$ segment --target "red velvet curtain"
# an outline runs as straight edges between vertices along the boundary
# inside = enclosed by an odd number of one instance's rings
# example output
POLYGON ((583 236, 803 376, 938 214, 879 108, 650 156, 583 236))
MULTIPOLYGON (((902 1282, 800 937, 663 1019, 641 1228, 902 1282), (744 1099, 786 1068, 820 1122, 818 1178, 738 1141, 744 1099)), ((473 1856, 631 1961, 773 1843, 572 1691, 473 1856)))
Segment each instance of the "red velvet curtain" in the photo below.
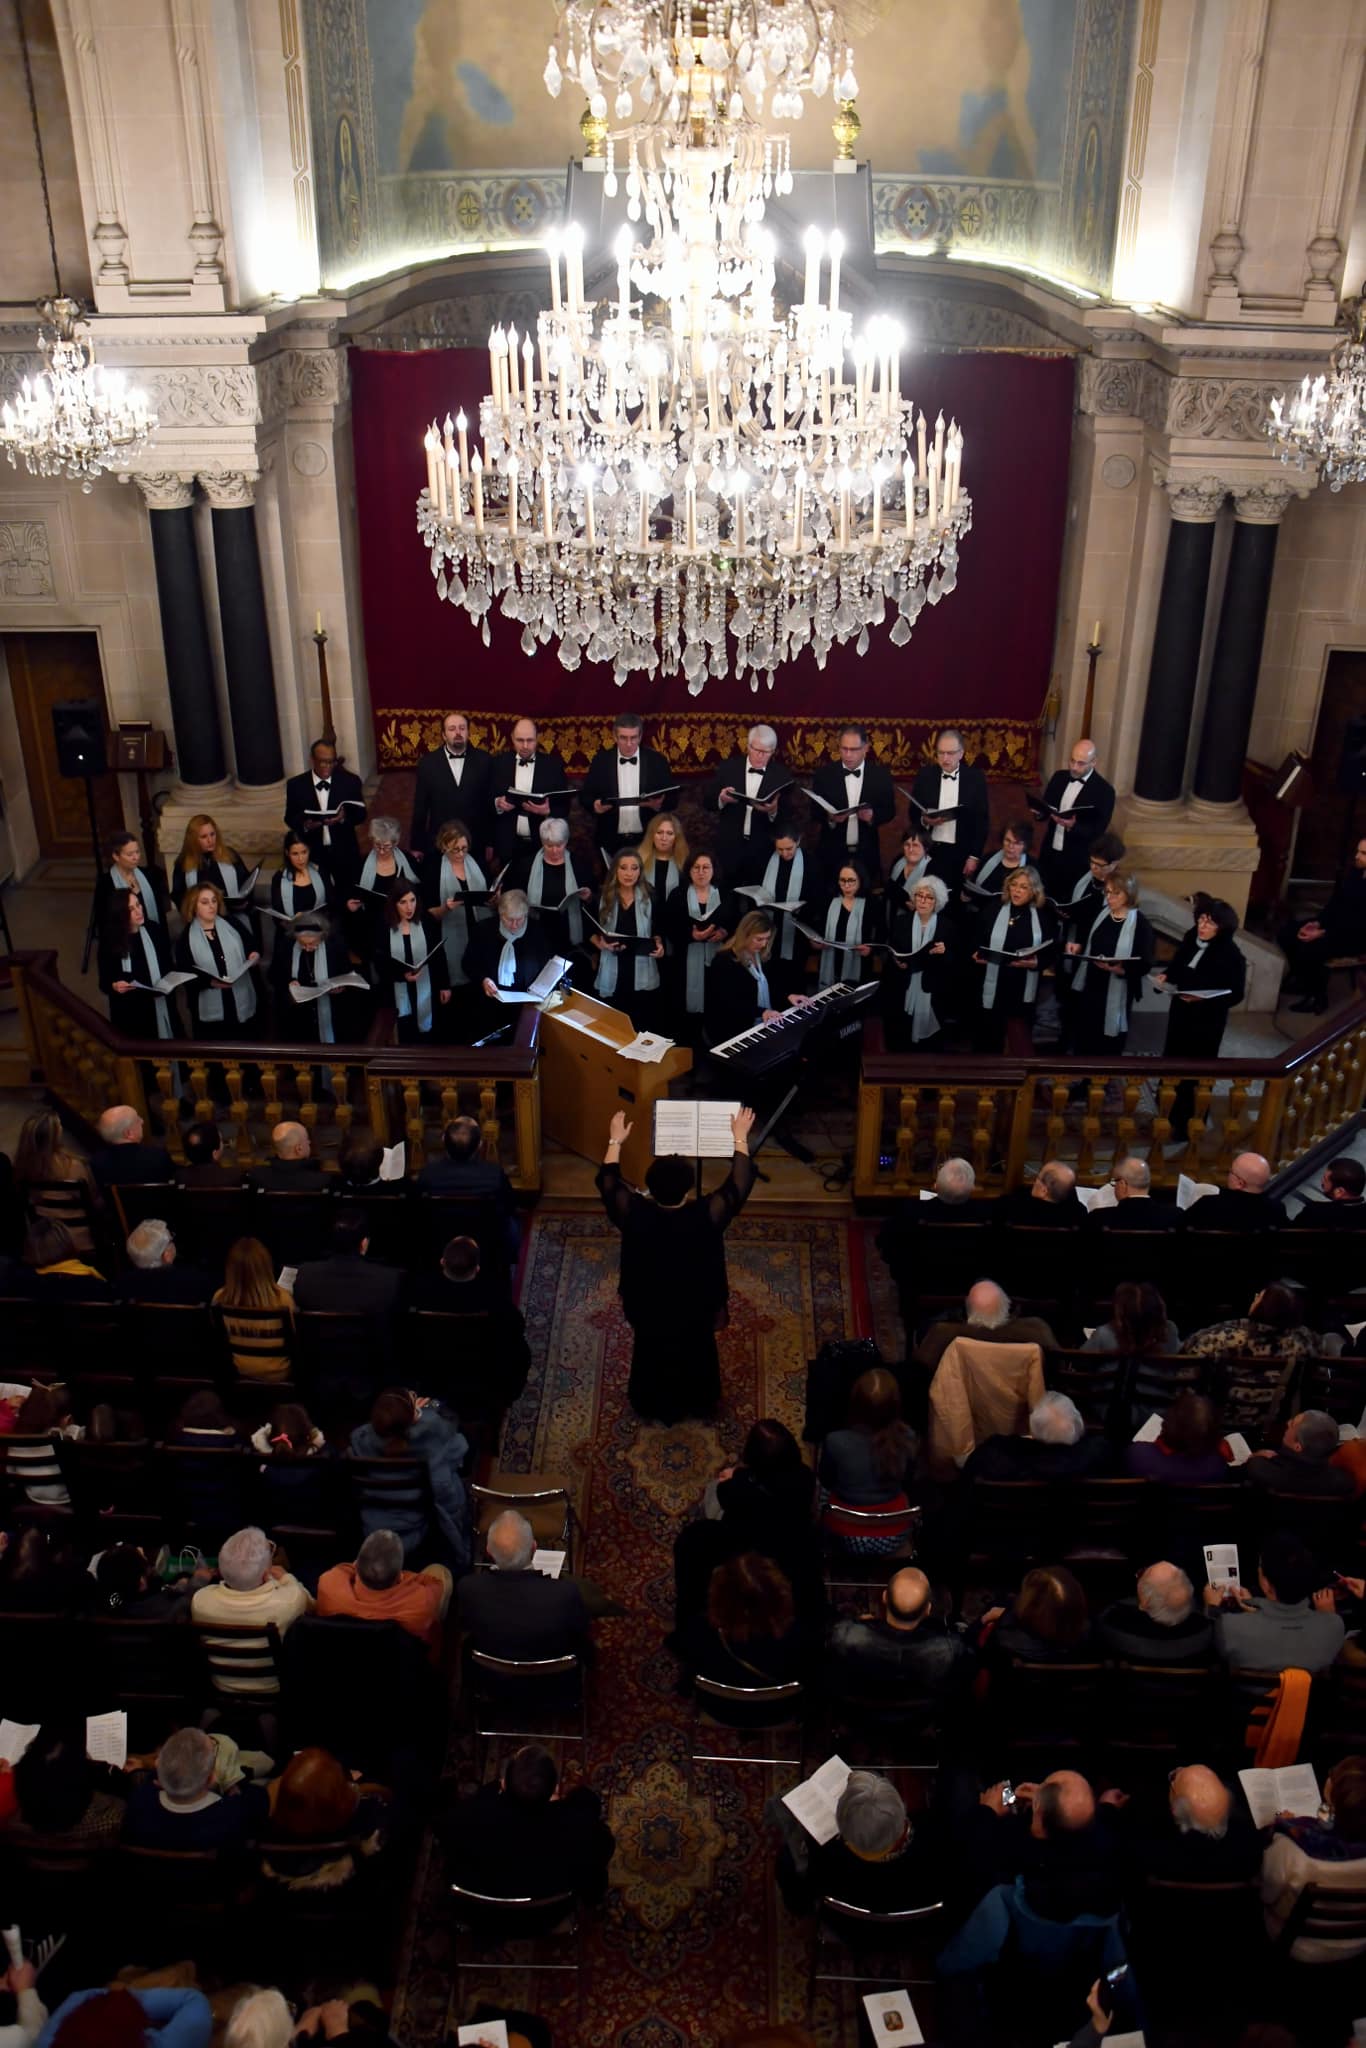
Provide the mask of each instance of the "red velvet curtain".
POLYGON ((502 746, 515 716, 533 713, 577 771, 609 735, 611 716, 625 704, 646 714, 652 739, 683 772, 701 772, 733 749, 737 735, 758 717, 778 729, 786 759, 803 769, 830 755, 838 721, 858 717, 873 730, 875 752, 897 772, 907 774, 926 753, 936 724, 950 720, 964 728, 969 754, 997 775, 1017 778, 1033 769, 1039 716, 1049 685, 1066 506, 1074 377, 1073 359, 993 355, 930 356, 911 365, 903 385, 931 417, 940 408, 965 430, 964 481, 974 503, 973 527, 961 547, 957 589, 936 607, 925 606, 906 648, 895 648, 883 627, 862 659, 851 645, 833 649, 823 672, 809 650, 756 694, 739 679, 709 680, 700 699, 689 698, 682 674, 616 687, 609 667, 585 663, 570 675, 548 647, 527 658, 519 647, 520 630, 493 610, 489 649, 465 614, 437 598, 427 553, 415 532, 415 502, 426 476, 421 437, 429 420, 461 409, 473 420, 488 379, 488 356, 482 349, 392 353, 351 350, 354 443, 367 660, 380 766, 402 768, 439 741, 439 716, 451 708, 467 712, 477 744, 502 746))

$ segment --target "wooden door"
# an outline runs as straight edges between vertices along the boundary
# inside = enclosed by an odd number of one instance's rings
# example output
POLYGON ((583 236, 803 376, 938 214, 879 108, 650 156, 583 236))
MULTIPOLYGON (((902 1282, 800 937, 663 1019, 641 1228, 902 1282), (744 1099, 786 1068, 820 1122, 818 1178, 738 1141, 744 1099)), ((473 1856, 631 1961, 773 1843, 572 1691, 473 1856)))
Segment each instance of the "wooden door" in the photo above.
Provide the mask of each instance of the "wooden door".
MULTIPOLYGON (((4 635, 4 644, 40 854, 52 858, 80 857, 91 853, 91 836, 84 779, 64 777, 60 772, 51 714, 54 703, 88 697, 107 704, 96 636, 93 632, 42 632, 4 635)), ((101 841, 123 822, 116 775, 111 771, 92 780, 96 819, 101 841)))
POLYGON ((1366 831, 1366 801, 1356 800, 1354 824, 1347 815, 1353 801, 1337 789, 1337 777, 1345 730, 1350 718, 1366 714, 1366 653, 1344 649, 1330 654, 1310 764, 1315 800, 1301 812, 1293 864, 1295 876, 1323 880, 1335 878, 1343 864, 1344 839, 1352 831, 1366 831))

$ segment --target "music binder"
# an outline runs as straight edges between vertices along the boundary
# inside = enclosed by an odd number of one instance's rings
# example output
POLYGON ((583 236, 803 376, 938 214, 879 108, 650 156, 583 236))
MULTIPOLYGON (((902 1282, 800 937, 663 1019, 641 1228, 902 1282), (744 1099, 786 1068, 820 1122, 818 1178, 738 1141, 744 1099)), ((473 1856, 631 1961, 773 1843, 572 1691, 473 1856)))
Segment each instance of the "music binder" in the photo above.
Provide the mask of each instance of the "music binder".
POLYGON ((752 808, 764 808, 776 798, 794 786, 792 778, 786 782, 753 798, 744 791, 728 786, 729 792, 735 799, 748 805, 752 808))
POLYGON ((624 951, 634 955, 644 955, 653 954, 656 941, 655 934, 625 934, 613 932, 604 927, 585 905, 583 909, 583 916, 603 938, 624 951))

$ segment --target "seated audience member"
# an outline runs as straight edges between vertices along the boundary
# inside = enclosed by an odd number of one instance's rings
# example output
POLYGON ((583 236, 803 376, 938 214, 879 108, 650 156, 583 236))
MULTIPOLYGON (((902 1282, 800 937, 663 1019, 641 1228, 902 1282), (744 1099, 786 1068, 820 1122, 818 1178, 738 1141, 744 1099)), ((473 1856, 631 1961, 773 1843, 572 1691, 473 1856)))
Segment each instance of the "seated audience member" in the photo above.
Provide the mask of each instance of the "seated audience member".
POLYGON ((73 1992, 52 2015, 40 2039, 39 2048, 207 2048, 213 2032, 213 2012, 205 1995, 196 1988, 151 1988, 134 1990, 117 1985, 73 1992))
POLYGON ((182 1728, 167 1738, 157 1755, 155 1777, 135 1786, 128 1799, 123 1839, 136 1846, 161 1849, 202 1850, 239 1848, 259 1832, 267 1810, 264 1792, 247 1781, 226 1792, 216 1788, 219 1753, 211 1736, 197 1727, 182 1728))
POLYGON ((225 1161, 221 1135, 216 1124, 195 1122, 185 1129, 182 1141, 186 1160, 176 1173, 177 1184, 186 1189, 214 1187, 235 1188, 245 1185, 243 1173, 233 1164, 225 1161))
POLYGON ((243 1440, 244 1430, 228 1413, 219 1394, 211 1389, 200 1389, 186 1400, 166 1435, 167 1446, 174 1448, 222 1449, 239 1447, 243 1440))
POLYGON ((173 1165, 165 1148, 144 1143, 145 1126, 141 1114, 129 1105, 119 1105, 104 1111, 95 1128, 100 1143, 91 1156, 91 1168, 100 1187, 136 1183, 161 1183, 173 1180, 173 1165))
POLYGON ((1123 1812, 1121 1833, 1128 1862, 1137 1880, 1149 1876, 1187 1884, 1236 1883, 1254 1878, 1262 1861, 1262 1844, 1240 1789, 1229 1786, 1214 1770, 1202 1765, 1187 1765, 1172 1771, 1164 1793, 1134 1799, 1123 1812))
POLYGON ((385 1180, 381 1175, 385 1147, 360 1132, 352 1131, 347 1136, 338 1155, 339 1183, 343 1199, 349 1194, 362 1195, 368 1200, 379 1198, 404 1200, 408 1191, 407 1179, 401 1175, 397 1179, 385 1180))
POLYGON ((353 1564, 340 1563, 322 1574, 318 1582, 317 1613, 322 1616, 344 1615, 366 1620, 393 1621, 427 1645, 435 1660, 439 1654, 442 1628, 452 1592, 451 1572, 441 1564, 429 1564, 419 1572, 405 1570, 403 1544, 394 1531, 382 1529, 365 1536, 353 1564))
POLYGON ((989 1438, 974 1448, 962 1470, 967 1480, 1069 1480, 1102 1475, 1113 1468, 1114 1450, 1102 1435, 1087 1435, 1083 1418, 1072 1399, 1059 1392, 1047 1392, 1030 1413, 1028 1437, 1000 1434, 989 1438))
POLYGON ((1185 1228, 1198 1230, 1213 1229, 1224 1231, 1262 1231, 1280 1227, 1285 1220, 1282 1205, 1266 1193, 1272 1174, 1269 1162, 1260 1154, 1248 1152, 1239 1155, 1230 1167, 1224 1187, 1193 1202, 1185 1212, 1185 1228))
POLYGON ((1096 1627, 1105 1653, 1125 1662, 1170 1665, 1208 1661, 1213 1652, 1213 1629, 1209 1617, 1197 1603, 1190 1577, 1175 1564, 1163 1561, 1152 1564, 1139 1575, 1134 1596, 1114 1602, 1099 1615, 1096 1627))
POLYGON ((531 1368, 531 1354, 525 1332, 525 1318, 510 1298, 506 1271, 487 1272, 476 1239, 457 1235, 446 1244, 435 1267, 409 1277, 408 1298, 410 1307, 428 1313, 481 1318, 477 1324, 464 1327, 458 1337, 458 1368, 462 1399, 485 1409, 501 1410, 519 1399, 531 1368))
POLYGON ((460 1471, 470 1448, 456 1421, 427 1399, 402 1388, 389 1388, 376 1396, 369 1421, 356 1427, 350 1438, 351 1450, 357 1457, 420 1460, 428 1466, 437 1526, 429 1526, 420 1505, 363 1506, 361 1518, 367 1536, 377 1528, 392 1527, 402 1540, 406 1558, 426 1548, 444 1552, 458 1572, 468 1568, 470 1553, 468 1502, 460 1471))
POLYGON ((366 1214, 358 1208, 342 1208, 330 1222, 330 1254, 322 1260, 305 1261, 298 1267, 293 1290, 296 1308, 378 1315, 391 1313, 398 1305, 404 1278, 400 1270, 365 1258, 370 1246, 366 1214))
POLYGON ((1123 1464, 1127 1475, 1164 1484, 1187 1486, 1218 1484, 1233 1478, 1233 1470, 1221 1453, 1222 1433, 1218 1411, 1211 1399, 1184 1388, 1165 1414, 1157 1440, 1126 1445, 1123 1464))
POLYGON ((797 1615, 791 1584, 772 1560, 754 1551, 728 1559, 712 1573, 705 1616, 696 1616, 676 1632, 671 1645, 685 1670, 732 1686, 759 1687, 805 1678, 814 1647, 797 1615))
POLYGON ((825 1600, 815 1516, 816 1479, 792 1433, 778 1420, 764 1417, 751 1426, 738 1464, 724 1467, 703 1493, 702 1518, 685 1524, 675 1541, 675 1612, 678 1627, 704 1609, 714 1568, 730 1557, 754 1550, 778 1563, 791 1584, 801 1613, 823 1609, 825 1600))
POLYGON ((930 1824, 913 1827, 900 1793, 890 1781, 871 1770, 852 1770, 836 1807, 836 1835, 823 1845, 802 1844, 807 1852, 807 1870, 803 1873, 793 1864, 790 1846, 779 1861, 779 1883, 790 1906, 806 1911, 824 1896, 882 1913, 937 1901, 941 1896, 930 1824))
POLYGON ((509 1257, 514 1263, 521 1240, 515 1194, 500 1163, 481 1157, 482 1133, 475 1118, 463 1115, 446 1124, 443 1133, 443 1158, 425 1164, 418 1175, 416 1185, 419 1192, 488 1202, 502 1220, 509 1257))
POLYGON ((481 1785, 472 1797, 448 1796, 436 1819, 436 1832, 445 1853, 447 1873, 453 1882, 490 1897, 557 1896, 568 1892, 589 1900, 602 1897, 616 1841, 604 1820, 601 1798, 584 1784, 562 1792, 551 1753, 537 1743, 524 1744, 509 1757, 499 1780, 481 1785))
POLYGON ((328 1184, 328 1177, 321 1162, 311 1156, 311 1140, 307 1128, 299 1122, 285 1121, 273 1127, 271 1134, 274 1158, 252 1176, 253 1184, 264 1191, 285 1190, 324 1192, 328 1184))
POLYGON ((1099 1326, 1086 1338, 1082 1348, 1087 1352, 1131 1356, 1176 1354, 1181 1348, 1180 1333, 1168 1315, 1165 1302, 1159 1290, 1150 1282, 1123 1281, 1114 1290, 1110 1320, 1099 1326))
POLYGON ((1035 1567, 1025 1574, 1018 1593, 1003 1608, 989 1609, 983 1619, 984 1626, 995 1616, 998 1624, 989 1638, 992 1654, 1029 1661, 1053 1663, 1090 1660, 1098 1653, 1084 1590, 1070 1570, 1063 1566, 1035 1567))
POLYGON ((1317 1497, 1346 1497, 1354 1490, 1351 1474, 1332 1462, 1338 1447, 1338 1425, 1330 1415, 1321 1411, 1302 1410, 1287 1422, 1279 1449, 1255 1451, 1244 1468, 1245 1483, 1278 1492, 1317 1497))
POLYGON ((365 1860, 375 1857, 384 1847, 389 1825, 390 1798, 384 1787, 360 1782, 327 1749, 306 1746, 293 1754, 283 1772, 266 1787, 270 1818, 259 1831, 270 1841, 297 1850, 310 1844, 329 1845, 314 1860, 292 1853, 279 1868, 272 1863, 269 1846, 262 1853, 261 1874, 266 1883, 283 1891, 333 1898, 360 1877, 365 1860), (339 1853, 337 1843, 347 1844, 339 1853))
POLYGON ((87 1201, 98 1206, 101 1197, 88 1162, 69 1148, 60 1119, 53 1111, 39 1111, 25 1119, 20 1131, 13 1162, 14 1192, 30 1222, 48 1221, 69 1226, 76 1251, 89 1252, 94 1246, 87 1227, 73 1218, 72 1201, 81 1190, 87 1201))
POLYGON ((1076 1173, 1070 1166, 1055 1160, 1040 1167, 1029 1187, 1016 1189, 998 1198, 995 1208, 998 1220, 1036 1227, 1054 1226, 1064 1228, 1079 1227, 1086 1222, 1087 1213, 1076 1193, 1076 1173))
POLYGON ((213 1285, 208 1275, 178 1262, 175 1237, 162 1219, 146 1218, 129 1233, 125 1248, 130 1267, 120 1278, 119 1291, 125 1302, 200 1305, 209 1301, 213 1285))
MULTIPOLYGON (((129 1544, 118 1544, 103 1551, 94 1570, 96 1597, 91 1612, 111 1618, 132 1620, 177 1621, 189 1619, 191 1596, 186 1580, 176 1585, 163 1585, 142 1548, 129 1544)), ((212 1575, 209 1567, 202 1567, 193 1583, 205 1583, 212 1575)))
POLYGON ((1258 1572, 1259 1595, 1254 1596, 1241 1587, 1205 1587, 1204 1604, 1213 1611, 1215 1649, 1230 1667, 1272 1672, 1295 1667, 1313 1673, 1327 1669, 1336 1660, 1345 1639, 1344 1624, 1334 1609, 1331 1591, 1323 1590, 1324 1571, 1297 1535, 1275 1530, 1263 1540, 1258 1572))
POLYGON ((251 1449, 261 1455, 260 1478, 264 1494, 266 1526, 283 1523, 301 1527, 326 1527, 335 1511, 335 1467, 332 1449, 301 1404, 289 1402, 276 1405, 270 1416, 251 1436, 251 1449))
POLYGON ((879 1531, 841 1515, 841 1508, 889 1510, 909 1506, 906 1490, 912 1476, 918 1447, 917 1439, 902 1417, 900 1393, 895 1378, 878 1366, 855 1381, 849 1397, 849 1425, 827 1435, 820 1455, 819 1476, 829 1495, 824 1517, 826 1528, 853 1554, 892 1554, 903 1544, 910 1520, 879 1531))
POLYGON ((408 1302, 413 1308, 451 1314, 479 1314, 510 1305, 506 1272, 490 1272, 482 1258, 478 1240, 463 1234, 448 1240, 434 1266, 428 1266, 408 1276, 408 1302))
MULTIPOLYGON (((85 1428, 74 1421, 67 1389, 59 1384, 34 1384, 18 1409, 14 1424, 15 1436, 78 1441, 85 1437, 85 1428)), ((22 1479, 26 1498, 34 1504, 68 1506, 71 1500, 54 1453, 47 1444, 10 1442, 7 1459, 10 1479, 22 1479)))
POLYGON ((894 1573, 881 1595, 877 1613, 839 1619, 831 1626, 826 1645, 829 1677, 839 1690, 877 1696, 929 1696, 942 1704, 959 1699, 972 1675, 975 1661, 962 1635, 937 1613, 929 1579, 918 1568, 906 1567, 894 1573))
POLYGON ((917 1255, 916 1233, 921 1225, 958 1224, 979 1229, 990 1220, 992 1204, 974 1202, 975 1172, 969 1160, 951 1157, 936 1171, 934 1198, 930 1200, 906 1199, 895 1204, 876 1238, 879 1253, 897 1278, 899 1265, 917 1255))
POLYGON ((278 1285, 268 1248, 256 1237, 241 1237, 230 1246, 225 1263, 223 1284, 212 1296, 213 1305, 220 1310, 233 1368, 240 1377, 257 1380, 288 1380, 291 1367, 290 1342, 294 1312, 294 1296, 278 1285))
MULTIPOLYGON (((1261 1893, 1267 1933, 1274 1941, 1280 1938, 1305 1886, 1315 1884, 1330 1894, 1336 1887, 1366 1887, 1366 1758, 1358 1754, 1345 1757, 1330 1771, 1323 1788, 1327 1818, 1278 1815, 1261 1865, 1261 1893)), ((1355 1939, 1327 1945, 1316 1939, 1299 1937, 1289 1951, 1295 1963, 1330 1963, 1340 1966, 1366 1951, 1366 1940, 1355 1939)))
MULTIPOLYGON (((314 1609, 313 1599, 294 1576, 273 1562, 274 1547, 260 1528, 250 1527, 237 1531, 220 1548, 218 1556, 219 1582, 201 1587, 192 1598, 192 1620, 198 1625, 211 1626, 215 1623, 264 1626, 273 1623, 282 1637, 296 1620, 314 1609)), ((218 1678, 221 1689, 253 1695, 279 1692, 275 1676, 246 1673, 218 1678)))
MULTIPOLYGON (((291 2048, 296 2038, 294 2010, 279 1990, 254 1988, 243 1994, 233 2007, 222 2037, 221 2048, 291 2048)), ((301 2020, 298 2032, 306 2040, 313 2029, 305 2031, 301 2020)), ((344 2023, 339 2031, 344 2034, 347 2029, 344 2023)))
POLYGON ((36 1300, 43 1302, 107 1302, 113 1299, 109 1284, 97 1267, 91 1264, 78 1247, 75 1235, 63 1224, 38 1217, 31 1222, 23 1242, 22 1259, 32 1273, 36 1300))
POLYGON ((1320 1349, 1318 1336, 1300 1321, 1306 1304, 1302 1293, 1275 1281, 1261 1288, 1251 1302, 1247 1316, 1222 1322, 1191 1333, 1182 1345, 1183 1355, 1209 1357, 1232 1356, 1297 1359, 1315 1357, 1320 1349))
POLYGON ((116 1778, 91 1763, 85 1754, 84 1722, 75 1720, 66 1728, 53 1721, 43 1724, 13 1769, 14 1814, 6 1833, 22 1840, 27 1835, 58 1836, 67 1842, 112 1846, 124 1825, 125 1803, 110 1789, 116 1778))
POLYGON ((1087 1229, 1107 1231, 1168 1231, 1179 1227, 1183 1216, 1174 1201, 1154 1200, 1151 1194, 1151 1176, 1148 1164, 1140 1158, 1128 1157, 1120 1162, 1112 1182, 1116 1200, 1114 1206, 1093 1207, 1087 1217, 1087 1229))
MULTIPOLYGON (((943 1834, 948 1890, 976 1901, 998 1884, 1020 1879, 1023 1901, 1034 1916, 1063 1923, 1084 1915, 1113 1916, 1120 1904, 1119 1859, 1106 1808, 1099 1808, 1091 1785, 1080 1773, 1066 1769, 1054 1771, 1041 1781, 1017 1783, 1015 1807, 1005 1805, 1003 1784, 992 1785, 954 1813, 943 1834)), ((939 1958, 938 1971, 950 1974, 992 1961, 996 1952, 980 1953, 981 1925, 970 1920, 939 1958)), ((957 1790, 965 1775, 961 1771, 942 1774, 938 1797, 957 1790)))
POLYGON ((487 1532, 486 1545, 493 1570, 472 1573, 461 1580, 456 1593, 459 1623, 471 1646, 487 1654, 515 1660, 531 1660, 589 1653, 590 1614, 579 1581, 570 1577, 551 1578, 535 1570, 532 1563, 537 1547, 530 1523, 513 1509, 497 1515, 487 1532))
POLYGON ((90 1589, 89 1575, 82 1563, 56 1534, 34 1524, 18 1528, 0 1552, 0 1612, 63 1613, 70 1607, 85 1605, 90 1589))
POLYGON ((1326 1165, 1319 1186, 1325 1198, 1322 1202, 1305 1199, 1297 1213, 1291 1220, 1292 1226, 1316 1229, 1353 1229, 1366 1226, 1366 1169, 1360 1160, 1344 1155, 1326 1165))
POLYGON ((959 1336, 979 1341, 1012 1344, 1035 1343, 1045 1350, 1057 1349, 1058 1341, 1047 1323, 1037 1317, 1016 1317, 1009 1297, 995 1281, 981 1280, 970 1289, 965 1299, 963 1319, 935 1322, 915 1346, 914 1361, 932 1375, 948 1346, 959 1336))

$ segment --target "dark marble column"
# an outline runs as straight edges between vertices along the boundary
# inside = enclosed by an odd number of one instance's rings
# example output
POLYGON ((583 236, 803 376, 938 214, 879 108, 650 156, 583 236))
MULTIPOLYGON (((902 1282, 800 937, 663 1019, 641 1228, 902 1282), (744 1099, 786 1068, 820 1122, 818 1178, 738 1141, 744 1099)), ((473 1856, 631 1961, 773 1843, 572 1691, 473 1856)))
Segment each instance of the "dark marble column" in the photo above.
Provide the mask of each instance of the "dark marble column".
POLYGON ((253 498, 256 479, 240 472, 221 474, 201 474, 199 480, 210 502, 222 640, 238 783, 249 788, 277 784, 284 774, 268 623, 256 533, 253 498))
POLYGON ((1206 476, 1186 480, 1170 474, 1165 483, 1172 511, 1134 784, 1134 798, 1149 805, 1179 801, 1184 793, 1184 777, 1200 657, 1216 516, 1228 488, 1221 480, 1206 476))
POLYGON ((1293 493, 1291 486, 1277 481, 1258 485, 1234 497, 1236 523, 1224 591, 1200 739, 1193 794, 1202 804, 1235 805, 1241 803, 1241 779, 1253 714, 1280 520, 1293 493))
POLYGON ((137 474, 135 480, 149 508, 152 541, 177 769, 181 782, 193 790, 223 783, 227 769, 193 522, 194 478, 167 472, 137 474))

